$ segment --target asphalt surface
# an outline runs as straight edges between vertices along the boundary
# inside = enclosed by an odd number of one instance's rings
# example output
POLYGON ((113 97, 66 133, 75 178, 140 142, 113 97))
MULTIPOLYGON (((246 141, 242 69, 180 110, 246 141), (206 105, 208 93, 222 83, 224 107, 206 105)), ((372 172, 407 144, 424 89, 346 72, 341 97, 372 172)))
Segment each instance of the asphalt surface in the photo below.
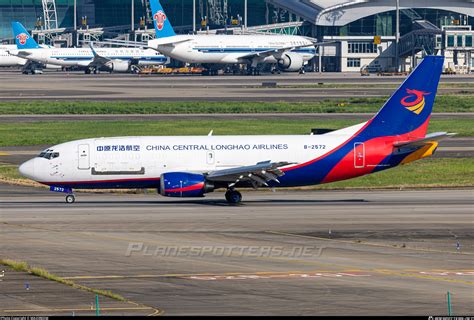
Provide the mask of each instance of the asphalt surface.
MULTIPOLYGON (((198 75, 161 76, 163 75, 145 76, 126 74, 110 74, 86 75, 79 73, 47 72, 43 75, 27 76, 17 71, 3 70, 0 74, 0 101, 14 101, 38 99, 45 100, 49 99, 66 100, 126 100, 149 101, 274 101, 312 101, 330 98, 351 97, 380 97, 391 95, 394 86, 401 83, 405 77, 380 77, 376 76, 362 77, 358 74, 328 74, 308 73, 304 75, 285 73, 280 75, 246 76, 228 76, 206 77, 198 75), (388 87, 340 88, 317 87, 318 84, 378 84, 386 84, 388 87), (262 83, 276 83, 278 87, 274 88, 265 87, 262 83)), ((472 83, 473 87, 451 88, 444 88, 439 90, 439 94, 474 94, 474 76, 469 75, 461 76, 446 76, 442 78, 442 83, 472 83)))
MULTIPOLYGON (((143 306, 162 311, 166 315, 367 315, 385 314, 396 315, 441 315, 447 313, 446 292, 452 293, 454 315, 474 314, 474 287, 473 190, 322 192, 244 192, 244 204, 237 206, 226 205, 222 193, 215 193, 204 199, 181 200, 160 198, 155 194, 120 195, 116 194, 78 194, 75 205, 65 205, 63 196, 39 189, 0 185, 0 242, 2 246, 2 256, 25 261, 87 286, 111 290, 143 306)), ((50 314, 55 312, 42 311, 60 304, 70 311, 74 302, 58 292, 54 300, 32 301, 31 295, 11 296, 0 290, 1 302, 8 295, 8 306, 1 304, 0 314, 6 314, 5 308, 19 310, 15 314, 26 314, 20 310, 35 308, 38 314, 50 314)), ((43 284, 37 283, 34 290, 42 290, 43 284)))
MULTIPOLYGON (((67 316, 96 316, 96 299, 95 294, 74 288, 52 281, 34 276, 25 272, 14 271, 13 269, 3 267, 4 275, 0 281, 0 300, 1 298, 0 313, 3 316, 20 315, 24 316, 31 315, 47 315, 51 314, 67 316)), ((145 306, 130 302, 121 302, 108 297, 100 296, 98 309, 99 315, 106 316, 122 316, 129 315, 140 316, 157 315, 161 313, 161 310, 145 306)))

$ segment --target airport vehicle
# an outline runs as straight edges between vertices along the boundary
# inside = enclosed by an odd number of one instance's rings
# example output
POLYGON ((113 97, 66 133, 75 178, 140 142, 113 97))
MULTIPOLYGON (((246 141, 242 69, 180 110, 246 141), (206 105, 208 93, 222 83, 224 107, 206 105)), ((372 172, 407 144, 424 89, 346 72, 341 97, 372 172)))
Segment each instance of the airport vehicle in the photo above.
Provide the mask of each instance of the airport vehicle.
POLYGON ((357 177, 391 168, 430 156, 435 152, 439 140, 451 136, 446 132, 426 135, 445 57, 427 56, 371 120, 351 127, 318 135, 272 136, 228 136, 146 137, 122 137, 89 139, 69 142, 46 149, 37 157, 21 165, 19 171, 24 176, 49 186, 52 191, 67 193, 67 202, 74 202, 73 189, 156 188, 161 195, 169 197, 201 197, 217 189, 227 189, 226 198, 229 203, 239 203, 243 196, 235 189, 246 187, 292 187, 322 184, 357 177))
POLYGON ((303 71, 305 65, 316 55, 315 43, 307 37, 282 35, 176 35, 170 22, 159 0, 150 0, 157 38, 148 42, 148 47, 156 49, 167 56, 186 63, 194 63, 201 64, 208 69, 216 71, 214 65, 239 64, 248 64, 253 73, 258 73, 258 64, 277 64, 280 70, 292 72, 303 71))
POLYGON ((17 50, 10 50, 10 54, 14 55, 21 58, 47 65, 54 65, 62 67, 80 67, 84 69, 86 74, 92 73, 96 73, 100 70, 112 72, 123 72, 138 71, 139 66, 162 65, 168 63, 168 58, 151 49, 129 48, 91 48, 66 48, 42 47, 38 45, 21 23, 13 21, 12 26, 17 47, 17 50))

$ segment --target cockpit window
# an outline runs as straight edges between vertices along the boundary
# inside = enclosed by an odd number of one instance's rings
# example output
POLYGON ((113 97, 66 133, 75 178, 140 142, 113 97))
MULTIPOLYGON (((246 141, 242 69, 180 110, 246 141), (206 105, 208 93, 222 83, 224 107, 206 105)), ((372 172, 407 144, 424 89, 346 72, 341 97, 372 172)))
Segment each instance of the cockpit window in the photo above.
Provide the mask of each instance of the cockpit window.
POLYGON ((39 154, 38 157, 43 158, 50 160, 56 158, 57 158, 61 155, 59 154, 61 153, 57 152, 52 151, 54 150, 48 149, 39 154))

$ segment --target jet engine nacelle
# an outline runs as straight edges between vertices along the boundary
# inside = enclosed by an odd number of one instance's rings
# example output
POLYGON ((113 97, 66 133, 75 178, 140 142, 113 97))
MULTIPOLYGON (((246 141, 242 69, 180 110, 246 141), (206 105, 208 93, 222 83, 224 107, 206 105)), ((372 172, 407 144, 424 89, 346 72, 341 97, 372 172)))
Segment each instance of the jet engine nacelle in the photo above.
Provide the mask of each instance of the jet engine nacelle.
POLYGON ((105 65, 106 68, 112 72, 128 72, 130 68, 130 64, 128 61, 118 60, 112 60, 105 65))
POLYGON ((279 68, 285 71, 291 72, 295 72, 300 70, 300 69, 304 67, 304 62, 303 57, 299 54, 291 52, 287 53, 285 53, 278 62, 278 64, 279 68))
POLYGON ((207 182, 205 177, 201 174, 195 174, 187 173, 175 172, 173 173, 166 173, 161 175, 160 185, 160 189, 159 191, 162 196, 171 197, 203 197, 205 193, 214 192, 214 184, 207 182))

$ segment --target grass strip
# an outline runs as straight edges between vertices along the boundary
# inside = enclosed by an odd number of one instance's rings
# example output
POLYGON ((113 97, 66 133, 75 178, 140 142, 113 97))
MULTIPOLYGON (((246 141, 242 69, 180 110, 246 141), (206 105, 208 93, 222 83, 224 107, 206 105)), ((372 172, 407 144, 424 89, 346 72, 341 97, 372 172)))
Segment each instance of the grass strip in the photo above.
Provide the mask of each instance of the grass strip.
MULTIPOLYGON (((386 101, 387 97, 373 98, 363 98, 339 98, 322 100, 311 102, 268 102, 264 101, 248 102, 198 102, 184 101, 180 102, 172 101, 168 102, 132 101, 44 101, 38 100, 24 101, 0 102, 0 115, 19 114, 126 114, 191 114, 230 113, 242 114, 249 113, 376 113, 386 101)), ((440 95, 436 97, 435 112, 474 112, 474 95, 440 95)))
POLYGON ((27 263, 23 261, 19 261, 8 259, 0 259, 0 264, 8 267, 14 270, 20 272, 25 272, 35 276, 59 283, 69 286, 75 289, 77 289, 113 299, 118 301, 125 302, 129 302, 127 299, 120 295, 112 292, 108 290, 97 289, 78 284, 71 280, 67 280, 59 276, 52 274, 43 268, 31 266, 27 263))

